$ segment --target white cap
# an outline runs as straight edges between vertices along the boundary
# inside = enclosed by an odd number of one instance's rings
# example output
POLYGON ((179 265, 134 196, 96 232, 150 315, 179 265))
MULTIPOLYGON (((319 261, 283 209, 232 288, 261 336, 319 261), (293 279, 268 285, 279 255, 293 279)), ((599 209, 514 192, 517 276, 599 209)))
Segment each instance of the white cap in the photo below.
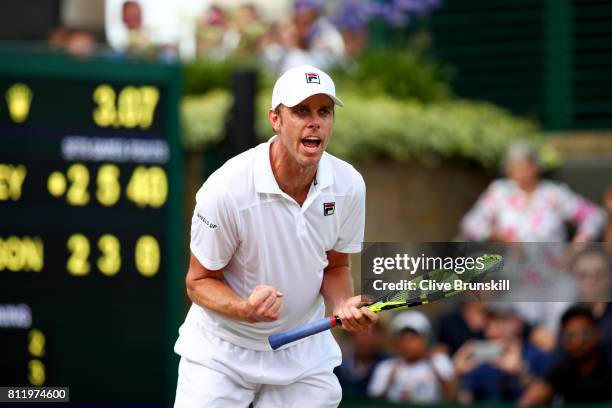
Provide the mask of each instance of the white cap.
POLYGON ((332 98, 335 104, 339 106, 343 106, 342 102, 335 94, 335 86, 333 81, 329 75, 314 66, 308 65, 302 65, 290 69, 280 76, 276 82, 272 94, 272 109, 275 109, 280 103, 288 107, 293 107, 309 97, 316 94, 325 94, 332 98))
POLYGON ((423 336, 427 336, 431 330, 431 326, 427 317, 423 313, 416 311, 406 311, 399 314, 393 318, 390 325, 390 329, 393 334, 398 334, 405 329, 410 329, 423 336))

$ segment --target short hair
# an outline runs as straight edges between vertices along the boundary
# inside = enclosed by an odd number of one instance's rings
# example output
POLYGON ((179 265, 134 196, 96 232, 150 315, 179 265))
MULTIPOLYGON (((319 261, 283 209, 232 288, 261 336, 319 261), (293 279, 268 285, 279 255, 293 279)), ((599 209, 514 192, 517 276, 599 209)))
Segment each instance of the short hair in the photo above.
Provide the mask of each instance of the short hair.
POLYGON ((138 0, 126 0, 122 5, 123 10, 129 6, 136 6, 140 7, 141 6, 138 0))
POLYGON ((529 159, 537 168, 539 172, 541 169, 541 165, 539 155, 537 151, 533 146, 528 143, 524 141, 519 141, 511 144, 508 148, 505 155, 502 163, 503 165, 503 170, 507 171, 510 164, 514 161, 522 159, 529 159))
POLYGON ((564 329, 569 320, 578 317, 582 317, 588 320, 593 326, 597 326, 597 321, 594 316, 591 310, 587 307, 580 304, 578 304, 571 307, 564 312, 561 318, 561 327, 564 329))

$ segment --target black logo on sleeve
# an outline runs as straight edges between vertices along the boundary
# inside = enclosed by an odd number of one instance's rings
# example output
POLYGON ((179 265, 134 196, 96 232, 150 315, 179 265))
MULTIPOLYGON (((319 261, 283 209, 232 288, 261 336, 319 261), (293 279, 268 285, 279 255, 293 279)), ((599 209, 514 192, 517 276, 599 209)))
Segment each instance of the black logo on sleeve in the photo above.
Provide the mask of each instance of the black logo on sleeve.
POLYGON ((205 225, 214 230, 215 229, 219 226, 213 223, 208 220, 198 212, 197 215, 197 216, 205 225))
POLYGON ((333 215, 335 212, 335 202, 329 202, 323 204, 323 210, 324 216, 326 216, 333 215))

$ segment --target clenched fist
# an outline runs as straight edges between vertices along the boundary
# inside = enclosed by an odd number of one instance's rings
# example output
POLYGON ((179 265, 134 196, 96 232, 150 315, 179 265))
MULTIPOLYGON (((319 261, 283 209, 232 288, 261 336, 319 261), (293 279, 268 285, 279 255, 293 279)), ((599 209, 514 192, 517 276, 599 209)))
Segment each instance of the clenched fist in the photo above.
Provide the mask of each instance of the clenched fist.
POLYGON ((245 320, 251 323, 262 322, 269 322, 277 320, 280 315, 282 308, 282 300, 283 294, 272 286, 264 285, 257 285, 244 303, 242 315, 245 320))

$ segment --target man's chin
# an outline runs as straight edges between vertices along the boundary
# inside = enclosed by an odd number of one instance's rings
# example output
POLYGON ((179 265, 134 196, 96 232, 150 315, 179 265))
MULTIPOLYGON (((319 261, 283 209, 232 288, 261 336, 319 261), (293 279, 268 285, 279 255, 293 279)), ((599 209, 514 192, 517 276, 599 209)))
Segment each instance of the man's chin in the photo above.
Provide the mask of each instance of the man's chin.
POLYGON ((322 156, 322 152, 321 154, 311 155, 300 155, 299 160, 299 164, 304 167, 314 167, 318 166, 319 163, 322 156))

